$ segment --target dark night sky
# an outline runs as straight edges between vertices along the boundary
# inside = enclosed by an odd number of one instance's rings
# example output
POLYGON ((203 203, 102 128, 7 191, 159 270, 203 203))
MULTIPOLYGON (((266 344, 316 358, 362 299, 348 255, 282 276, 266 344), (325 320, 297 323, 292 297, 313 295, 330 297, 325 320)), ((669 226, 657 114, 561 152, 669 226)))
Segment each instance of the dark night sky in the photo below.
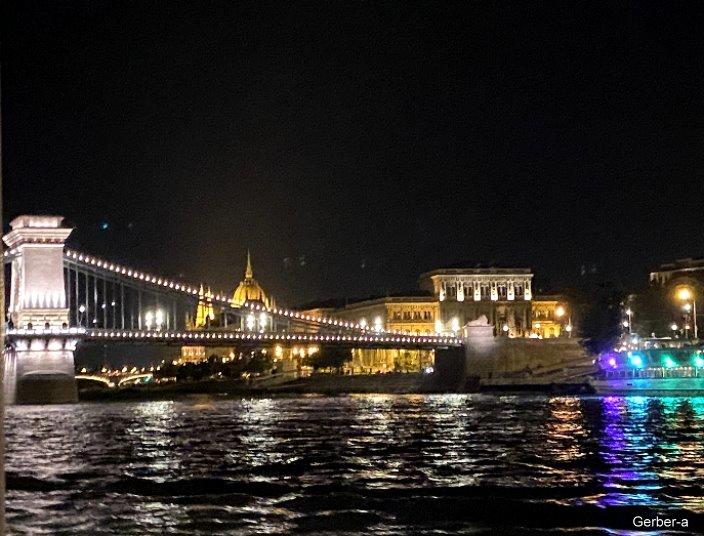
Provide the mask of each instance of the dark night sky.
POLYGON ((493 2, 450 4, 391 2, 153 2, 80 1, 6 2, 2 9, 2 83, 5 220, 21 213, 60 213, 76 226, 73 246, 133 265, 231 290, 241 277, 246 248, 251 248, 258 279, 285 303, 413 289, 421 271, 455 263, 523 265, 533 267, 542 286, 554 288, 578 282, 580 266, 596 264, 603 275, 628 284, 643 281, 649 268, 670 259, 704 254, 704 174, 704 23, 694 3, 573 3, 493 2))

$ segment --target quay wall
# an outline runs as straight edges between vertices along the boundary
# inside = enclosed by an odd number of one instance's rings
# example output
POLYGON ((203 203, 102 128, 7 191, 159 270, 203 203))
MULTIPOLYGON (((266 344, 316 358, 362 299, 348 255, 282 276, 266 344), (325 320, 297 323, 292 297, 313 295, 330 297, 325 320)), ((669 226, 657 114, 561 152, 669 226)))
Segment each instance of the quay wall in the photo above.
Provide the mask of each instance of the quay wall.
POLYGON ((528 372, 536 374, 547 373, 554 369, 589 363, 592 358, 580 343, 578 339, 567 339, 563 338, 547 339, 509 338, 497 337, 490 352, 483 354, 472 351, 471 347, 467 345, 466 360, 466 371, 468 376, 476 376, 480 378, 490 378, 518 372, 528 372))

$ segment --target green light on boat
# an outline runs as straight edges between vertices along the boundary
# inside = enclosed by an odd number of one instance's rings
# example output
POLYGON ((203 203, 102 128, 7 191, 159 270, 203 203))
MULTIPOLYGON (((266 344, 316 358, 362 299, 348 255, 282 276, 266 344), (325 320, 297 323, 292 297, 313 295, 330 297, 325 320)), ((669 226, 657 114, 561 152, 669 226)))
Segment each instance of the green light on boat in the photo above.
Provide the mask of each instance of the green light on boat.
POLYGON ((662 362, 664 367, 667 368, 674 368, 678 366, 678 363, 674 360, 672 356, 668 354, 664 354, 662 358, 662 362))
POLYGON ((628 355, 629 363, 633 366, 637 368, 642 368, 644 364, 641 355, 640 355, 636 353, 629 352, 628 355))
POLYGON ((695 367, 700 368, 704 368, 704 358, 703 356, 699 354, 700 355, 695 354, 693 357, 693 363, 695 367))

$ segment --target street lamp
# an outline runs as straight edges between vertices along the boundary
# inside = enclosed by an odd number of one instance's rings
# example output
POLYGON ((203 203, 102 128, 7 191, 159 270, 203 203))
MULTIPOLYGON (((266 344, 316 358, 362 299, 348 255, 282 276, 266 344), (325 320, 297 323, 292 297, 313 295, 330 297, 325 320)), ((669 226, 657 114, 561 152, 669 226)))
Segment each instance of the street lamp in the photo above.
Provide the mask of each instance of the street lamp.
POLYGON ((147 330, 151 329, 154 314, 150 311, 146 311, 144 319, 145 319, 145 325, 147 329, 147 330))
POLYGON ((684 306, 687 313, 691 308, 691 314, 693 321, 693 329, 694 339, 698 339, 698 328, 697 319, 696 302, 695 297, 693 291, 687 287, 683 287, 678 290, 677 294, 677 298, 682 301, 685 302, 684 306))

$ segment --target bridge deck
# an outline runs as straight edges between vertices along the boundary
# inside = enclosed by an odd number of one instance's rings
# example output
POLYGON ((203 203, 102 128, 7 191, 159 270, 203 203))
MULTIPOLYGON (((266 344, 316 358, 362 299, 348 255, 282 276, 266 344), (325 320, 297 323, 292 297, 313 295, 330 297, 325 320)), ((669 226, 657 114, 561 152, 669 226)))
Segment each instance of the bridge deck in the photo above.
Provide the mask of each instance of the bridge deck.
POLYGON ((399 348, 432 349, 451 346, 460 346, 461 342, 458 338, 445 336, 389 335, 384 334, 366 335, 328 334, 316 334, 289 332, 253 332, 204 330, 194 331, 168 331, 89 329, 79 328, 53 329, 9 329, 7 335, 10 340, 33 338, 69 337, 91 342, 126 344, 162 344, 184 346, 259 346, 267 344, 326 344, 359 348, 399 348))

